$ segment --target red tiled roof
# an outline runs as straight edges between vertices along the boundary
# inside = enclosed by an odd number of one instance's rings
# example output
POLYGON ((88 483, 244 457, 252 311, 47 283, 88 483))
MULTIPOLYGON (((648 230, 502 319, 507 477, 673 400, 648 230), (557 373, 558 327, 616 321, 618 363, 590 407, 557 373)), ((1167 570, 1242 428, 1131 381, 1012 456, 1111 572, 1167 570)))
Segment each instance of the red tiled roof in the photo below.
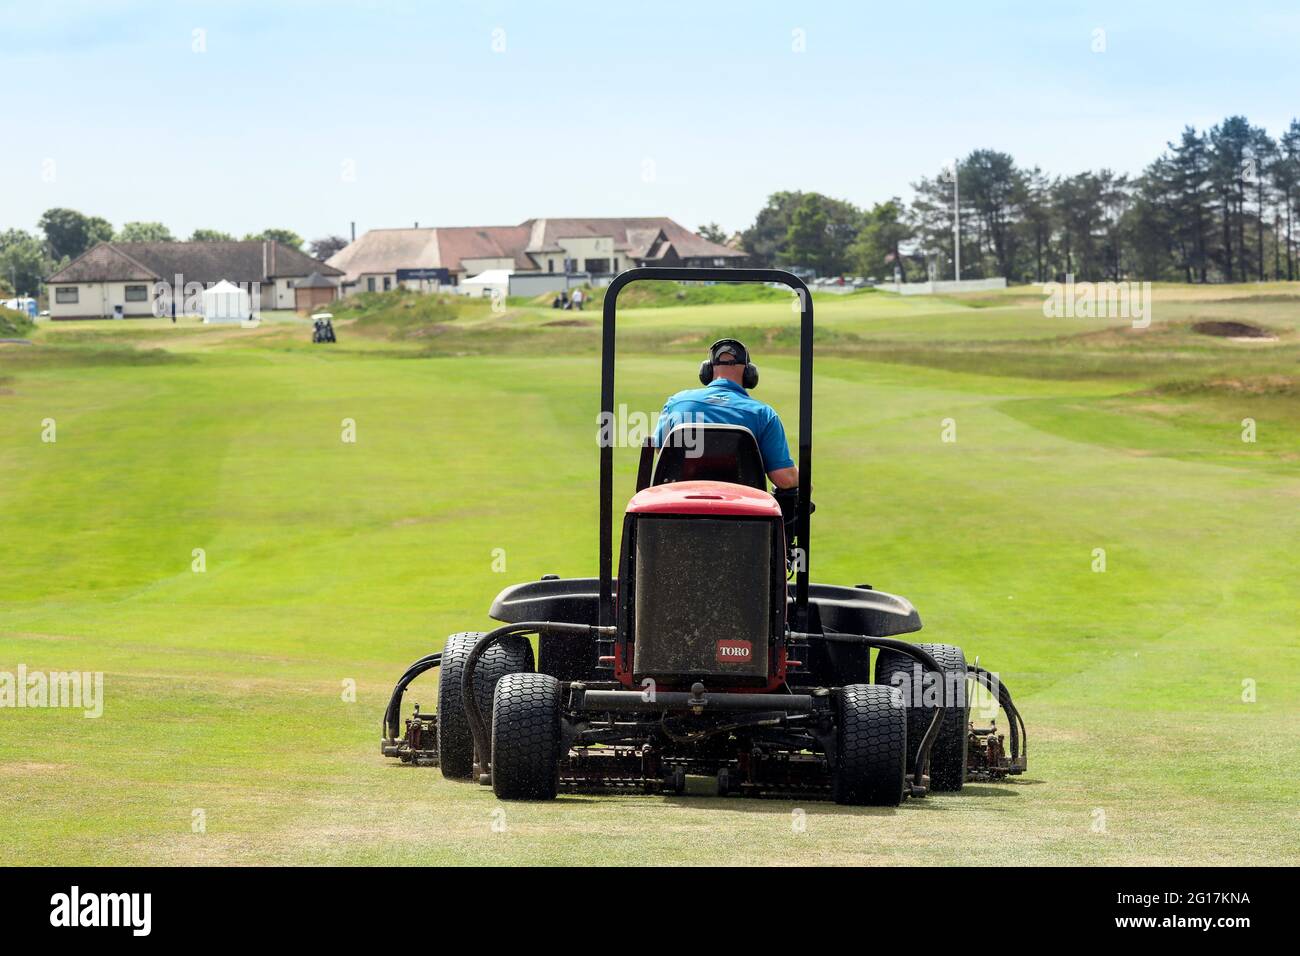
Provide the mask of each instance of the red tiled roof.
POLYGON ((155 280, 158 274, 110 243, 100 242, 46 279, 47 283, 62 283, 114 280, 155 280))
POLYGON ((328 264, 343 271, 345 282, 356 282, 361 275, 394 273, 397 269, 436 268, 443 266, 438 250, 436 230, 428 228, 371 229, 329 258, 328 264))
POLYGON ((464 272, 464 259, 512 259, 515 271, 534 271, 544 266, 546 255, 564 254, 558 240, 578 238, 612 238, 615 251, 636 260, 661 259, 670 251, 682 258, 744 258, 745 252, 708 241, 666 217, 598 218, 530 219, 517 226, 409 228, 371 230, 329 259, 329 264, 344 271, 347 282, 355 282, 364 274, 393 274, 399 269, 445 268, 454 273, 464 272))
POLYGON ((525 255, 525 246, 529 237, 529 228, 522 226, 471 227, 439 227, 436 231, 441 265, 455 271, 460 270, 463 259, 512 258, 516 270, 536 269, 536 265, 525 255))
POLYGON ((341 272, 300 251, 274 241, 249 240, 222 242, 102 242, 49 277, 47 283, 162 279, 167 280, 180 273, 186 282, 214 283, 223 279, 234 283, 260 282, 279 277, 304 277, 314 272, 337 277, 341 272))
POLYGON ((560 238, 612 237, 616 251, 623 251, 635 258, 644 258, 661 234, 683 258, 715 257, 726 258, 744 257, 744 253, 712 242, 694 233, 667 217, 611 218, 552 218, 529 220, 531 236, 527 251, 531 253, 558 251, 560 238))

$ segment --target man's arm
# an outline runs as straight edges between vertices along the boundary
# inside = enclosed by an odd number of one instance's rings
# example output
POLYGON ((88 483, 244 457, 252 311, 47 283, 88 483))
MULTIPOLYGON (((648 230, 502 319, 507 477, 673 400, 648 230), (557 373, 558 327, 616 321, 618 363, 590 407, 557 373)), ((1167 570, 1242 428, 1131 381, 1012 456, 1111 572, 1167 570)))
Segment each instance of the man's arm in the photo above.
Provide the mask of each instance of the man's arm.
POLYGON ((769 479, 775 487, 784 489, 795 488, 798 486, 799 478, 797 467, 789 467, 776 469, 767 473, 769 479))
POLYGON ((769 466, 768 477, 776 487, 785 489, 797 487, 799 480, 798 470, 791 456, 783 425, 778 415, 769 409, 769 418, 758 439, 764 463, 769 466))
MULTIPOLYGON (((795 540, 797 523, 799 472, 790 455, 783 424, 774 412, 764 432, 760 445, 765 461, 777 465, 766 473, 775 487, 773 493, 780 507, 785 528, 785 539, 789 548, 795 540)), ((810 514, 813 509, 810 502, 810 514)))

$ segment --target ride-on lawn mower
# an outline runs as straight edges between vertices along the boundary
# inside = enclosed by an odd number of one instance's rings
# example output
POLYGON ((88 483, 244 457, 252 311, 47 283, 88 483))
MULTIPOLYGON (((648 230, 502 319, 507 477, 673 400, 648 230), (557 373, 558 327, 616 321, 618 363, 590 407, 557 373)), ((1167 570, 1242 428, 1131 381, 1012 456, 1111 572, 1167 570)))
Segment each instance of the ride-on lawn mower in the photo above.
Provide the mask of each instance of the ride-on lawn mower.
POLYGON ((442 651, 414 662, 396 685, 385 715, 382 753, 409 763, 440 764, 444 776, 488 783, 501 799, 551 799, 559 792, 614 789, 682 793, 688 775, 714 776, 719 794, 828 793, 838 803, 888 806, 934 791, 958 791, 967 779, 994 779, 1026 769, 1025 730, 1009 694, 992 673, 966 663, 961 649, 947 644, 912 644, 898 638, 922 627, 910 602, 863 584, 851 587, 810 583, 813 303, 805 284, 791 273, 759 269, 637 268, 616 276, 604 299, 601 404, 599 577, 544 578, 503 589, 488 614, 504 624, 493 631, 453 633, 442 651), (613 428, 616 301, 631 281, 650 280, 784 283, 797 294, 801 315, 798 497, 791 516, 768 491, 757 441, 744 427, 704 423, 677 424, 656 450, 648 440, 641 450, 636 492, 625 509, 617 578, 613 575, 613 428), (969 727, 968 680, 986 687, 1010 720, 1010 750, 995 729, 969 727), (437 715, 415 713, 399 731, 400 700, 411 679, 440 666, 437 715), (537 667, 528 634, 538 637, 537 667), (873 681, 870 649, 878 649, 873 681))

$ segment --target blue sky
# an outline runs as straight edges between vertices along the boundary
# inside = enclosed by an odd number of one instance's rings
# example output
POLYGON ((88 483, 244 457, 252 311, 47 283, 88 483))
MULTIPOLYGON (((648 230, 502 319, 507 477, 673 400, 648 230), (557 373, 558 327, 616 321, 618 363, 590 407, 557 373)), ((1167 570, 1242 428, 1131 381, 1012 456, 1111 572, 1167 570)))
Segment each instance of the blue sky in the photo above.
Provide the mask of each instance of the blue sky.
POLYGON ((682 3, 237 2, 208 3, 38 2, 0 3, 0 118, 10 143, 0 154, 0 228, 32 228, 44 208, 67 205, 111 220, 162 220, 180 237, 201 225, 237 233, 282 225, 308 237, 383 226, 515 223, 531 216, 666 214, 693 228, 708 220, 742 229, 775 189, 815 189, 863 205, 911 192, 908 183, 976 147, 996 148, 1055 174, 1102 167, 1137 173, 1186 123, 1204 127, 1238 111, 1277 134, 1300 108, 1300 6, 1294 3, 1128 2, 682 3), (1098 30, 1104 31, 1105 52, 1093 52, 1098 30))

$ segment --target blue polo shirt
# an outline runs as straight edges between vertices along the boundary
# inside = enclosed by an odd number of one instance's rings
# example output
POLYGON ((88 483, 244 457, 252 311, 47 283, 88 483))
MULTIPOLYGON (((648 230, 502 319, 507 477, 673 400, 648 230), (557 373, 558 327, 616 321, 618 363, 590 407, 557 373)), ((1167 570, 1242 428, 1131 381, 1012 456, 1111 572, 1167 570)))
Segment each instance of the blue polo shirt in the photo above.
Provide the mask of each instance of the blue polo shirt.
POLYGON ((792 467, 794 463, 790 453, 783 425, 775 410, 768 405, 752 398, 742 386, 723 378, 717 378, 706 387, 684 390, 668 398, 659 417, 653 443, 660 448, 664 438, 675 425, 686 423, 709 423, 741 425, 749 429, 757 440, 766 472, 792 467))

